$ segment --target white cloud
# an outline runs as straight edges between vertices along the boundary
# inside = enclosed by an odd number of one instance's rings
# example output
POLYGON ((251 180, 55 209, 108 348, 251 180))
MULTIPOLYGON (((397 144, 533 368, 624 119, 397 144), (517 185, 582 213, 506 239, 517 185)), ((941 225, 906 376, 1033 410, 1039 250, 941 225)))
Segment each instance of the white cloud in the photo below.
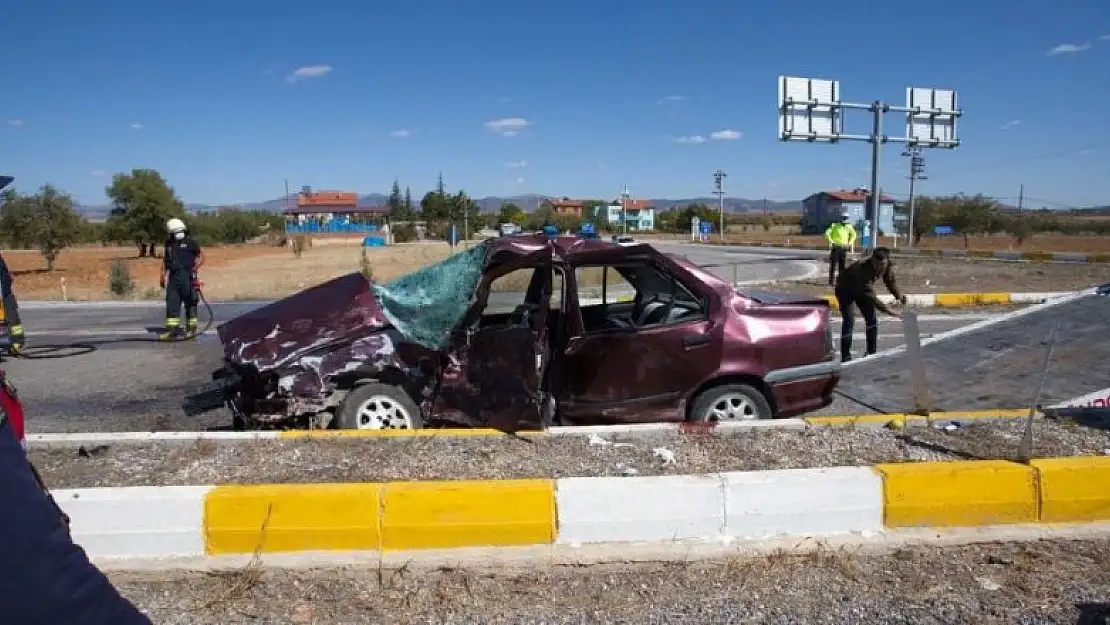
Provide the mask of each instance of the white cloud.
POLYGON ((398 138, 406 138, 411 135, 410 131, 406 129, 399 129, 391 133, 391 137, 398 138))
POLYGON ((690 144, 698 144, 705 143, 707 139, 703 136, 698 135, 694 136, 681 136, 672 139, 677 143, 690 144))
POLYGON ((333 68, 329 65, 316 65, 312 66, 307 66, 298 68, 288 75, 286 79, 288 83, 292 84, 306 79, 322 77, 331 72, 333 68))
POLYGON ((1021 124, 1021 120, 1011 120, 1000 127, 1001 130, 1008 130, 1013 128, 1021 124))
POLYGON ((729 129, 724 129, 711 134, 710 137, 715 140, 736 140, 741 138, 743 133, 741 132, 729 129))
POLYGON ((106 171, 101 169, 97 169, 89 172, 90 176, 98 177, 102 177, 107 175, 106 171))
POLYGON ((137 130, 140 130, 144 128, 144 125, 140 123, 135 122, 130 124, 130 128, 137 130))
POLYGON ((1101 36, 1098 38, 1100 41, 1110 41, 1110 34, 1106 34, 1101 36))
POLYGON ((10 125, 17 127, 22 126, 25 122, 21 119, 11 119, 6 122, 10 125))
POLYGON ((1091 47, 1090 43, 1076 44, 1060 44, 1050 49, 1046 54, 1048 56, 1053 56, 1083 52, 1090 49, 1091 47))
POLYGON ((485 126, 488 130, 506 137, 511 137, 517 135, 526 128, 533 126, 533 122, 524 118, 516 117, 511 117, 492 120, 485 123, 485 126))
POLYGON ((518 177, 515 179, 515 183, 518 184, 523 184, 525 181, 526 180, 522 177, 518 177))
POLYGON ((523 168, 527 167, 527 161, 523 160, 513 161, 505 163, 506 168, 523 168))
POLYGON ((1093 154, 1097 152, 1097 148, 1086 148, 1079 150, 1078 154, 1081 155, 1088 155, 1093 154))
POLYGON ((676 103, 686 100, 685 96, 674 95, 670 95, 662 98, 657 101, 657 105, 662 105, 676 103))

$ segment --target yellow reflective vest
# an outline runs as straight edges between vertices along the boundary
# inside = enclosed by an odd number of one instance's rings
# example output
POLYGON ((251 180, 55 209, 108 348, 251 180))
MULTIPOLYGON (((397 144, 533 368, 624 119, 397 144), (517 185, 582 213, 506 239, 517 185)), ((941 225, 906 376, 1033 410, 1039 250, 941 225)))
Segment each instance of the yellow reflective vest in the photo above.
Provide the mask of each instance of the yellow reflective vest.
POLYGON ((849 247, 854 244, 857 236, 853 227, 849 224, 833 223, 828 228, 825 233, 826 238, 830 244, 843 247, 849 247))

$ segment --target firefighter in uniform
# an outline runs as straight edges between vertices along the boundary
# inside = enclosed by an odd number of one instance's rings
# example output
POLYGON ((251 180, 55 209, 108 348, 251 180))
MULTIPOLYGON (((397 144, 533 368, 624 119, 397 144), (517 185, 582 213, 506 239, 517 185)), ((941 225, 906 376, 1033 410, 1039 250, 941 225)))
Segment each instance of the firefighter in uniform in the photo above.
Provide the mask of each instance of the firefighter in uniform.
POLYGON ((165 341, 194 335, 198 328, 198 286, 197 271, 203 263, 203 254, 195 239, 187 233, 185 224, 182 220, 174 218, 167 221, 168 238, 165 243, 163 259, 163 269, 160 286, 166 289, 166 329, 158 338, 165 341), (186 314, 186 323, 184 331, 181 326, 181 309, 184 304, 186 314))
POLYGON ((840 222, 831 223, 825 232, 825 236, 830 245, 829 270, 829 285, 834 287, 836 275, 845 271, 848 250, 853 246, 857 238, 857 234, 854 228, 850 223, 850 217, 849 213, 843 213, 840 218, 840 222))
POLYGON ((14 280, 9 268, 1 254, 0 256, 0 290, 5 316, 5 321, 7 325, 11 342, 10 349, 12 353, 17 355, 22 351, 25 341, 24 330, 19 313, 18 304, 14 292, 14 280))
POLYGON ((842 318, 841 339, 841 361, 846 362, 851 360, 851 351, 854 326, 854 313, 853 308, 858 307, 865 322, 866 352, 868 356, 877 352, 878 324, 876 309, 894 317, 900 316, 878 299, 873 287, 874 282, 881 279, 890 292, 903 307, 908 299, 898 289, 891 263, 889 249, 884 247, 874 248, 869 256, 851 264, 840 274, 836 282, 835 295, 842 318))

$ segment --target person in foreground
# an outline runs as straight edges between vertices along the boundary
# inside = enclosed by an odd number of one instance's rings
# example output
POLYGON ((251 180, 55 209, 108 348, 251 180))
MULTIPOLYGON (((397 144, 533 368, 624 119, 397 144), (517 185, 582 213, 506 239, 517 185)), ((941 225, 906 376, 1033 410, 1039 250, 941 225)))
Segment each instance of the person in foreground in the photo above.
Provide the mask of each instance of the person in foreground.
POLYGON ((871 355, 877 352, 878 324, 876 309, 894 317, 900 317, 899 313, 893 311, 880 300, 874 290, 873 284, 881 278, 888 290, 903 307, 908 299, 898 289, 890 258, 890 249, 883 247, 873 249, 870 255, 853 263, 840 273, 836 281, 835 294, 842 318, 841 339, 841 360, 846 363, 852 359, 851 351, 854 327, 854 308, 858 307, 865 322, 866 354, 871 355))
POLYGON ((152 625, 151 621, 118 593, 106 576, 91 563, 83 549, 73 542, 69 532, 68 520, 42 485, 21 444, 23 424, 21 410, 13 390, 3 382, 3 410, 0 414, 0 531, 3 543, 0 550, 0 622, 13 625, 152 625))

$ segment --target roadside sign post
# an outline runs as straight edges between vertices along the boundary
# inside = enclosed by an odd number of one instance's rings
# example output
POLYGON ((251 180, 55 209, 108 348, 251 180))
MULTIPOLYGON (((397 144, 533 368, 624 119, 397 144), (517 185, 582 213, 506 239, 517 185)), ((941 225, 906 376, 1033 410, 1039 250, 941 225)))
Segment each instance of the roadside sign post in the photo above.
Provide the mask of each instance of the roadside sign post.
POLYGON ((691 241, 697 241, 699 237, 700 226, 699 225, 700 220, 697 216, 693 216, 691 222, 691 241))
POLYGON ((956 91, 943 89, 907 87, 905 107, 891 106, 879 100, 866 104, 840 101, 840 81, 780 76, 778 82, 779 138, 783 142, 798 141, 833 144, 842 141, 865 141, 871 144, 871 172, 866 215, 872 236, 867 245, 872 249, 877 246, 881 205, 880 172, 882 146, 889 142, 905 143, 911 148, 940 148, 953 149, 959 146, 956 120, 964 114, 957 107, 956 91), (843 112, 849 109, 869 111, 872 115, 872 132, 868 136, 843 133, 843 112), (883 115, 892 111, 906 114, 906 134, 900 138, 883 135, 883 115))

